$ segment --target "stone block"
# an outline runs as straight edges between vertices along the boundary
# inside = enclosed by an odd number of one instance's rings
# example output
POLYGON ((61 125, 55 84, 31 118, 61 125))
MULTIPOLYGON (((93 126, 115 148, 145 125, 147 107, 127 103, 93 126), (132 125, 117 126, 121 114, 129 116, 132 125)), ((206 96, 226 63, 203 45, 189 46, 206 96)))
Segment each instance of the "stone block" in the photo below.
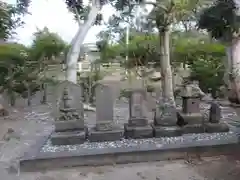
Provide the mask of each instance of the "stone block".
POLYGON ((53 145, 70 145, 81 144, 85 142, 87 137, 87 129, 83 131, 74 131, 58 132, 54 132, 51 136, 51 141, 53 145))
POLYGON ((200 97, 182 97, 182 103, 183 113, 199 113, 200 111, 199 107, 200 101, 200 97))
POLYGON ((182 129, 182 133, 184 134, 197 133, 204 133, 204 128, 203 124, 189 124, 184 126, 180 129, 182 129))
POLYGON ((89 131, 89 133, 88 138, 90 142, 95 142, 110 141, 114 141, 122 139, 124 135, 124 130, 122 129, 114 129, 106 131, 98 131, 94 128, 89 131))
POLYGON ((155 113, 154 118, 154 125, 157 126, 173 126, 177 125, 177 117, 175 115, 163 117, 157 117, 155 113))
POLYGON ((221 118, 221 110, 220 105, 216 102, 211 102, 211 106, 209 112, 209 122, 212 123, 219 123, 219 122, 221 118))
POLYGON ((141 139, 142 138, 152 138, 153 136, 153 129, 151 125, 143 126, 130 126, 127 124, 124 125, 124 129, 125 133, 124 131, 125 138, 141 139))
POLYGON ((148 120, 145 118, 131 118, 130 120, 129 118, 128 125, 131 126, 146 126, 148 124, 148 120))
POLYGON ((227 124, 225 123, 206 123, 205 126, 205 132, 209 133, 224 132, 228 132, 229 130, 229 128, 227 124))
POLYGON ((182 134, 182 129, 180 127, 176 126, 163 127, 161 126, 153 126, 154 136, 155 137, 170 137, 181 136, 182 134))
POLYGON ((82 130, 84 130, 85 126, 84 128, 84 122, 80 120, 70 120, 66 121, 55 121, 55 132, 71 131, 82 130))
POLYGON ((97 121, 95 129, 97 131, 108 131, 113 129, 114 124, 113 120, 109 120, 111 121, 97 121))
POLYGON ((181 117, 184 121, 186 124, 191 124, 189 125, 194 124, 202 124, 204 120, 204 119, 201 113, 195 113, 187 114, 179 112, 178 113, 179 117, 181 117))

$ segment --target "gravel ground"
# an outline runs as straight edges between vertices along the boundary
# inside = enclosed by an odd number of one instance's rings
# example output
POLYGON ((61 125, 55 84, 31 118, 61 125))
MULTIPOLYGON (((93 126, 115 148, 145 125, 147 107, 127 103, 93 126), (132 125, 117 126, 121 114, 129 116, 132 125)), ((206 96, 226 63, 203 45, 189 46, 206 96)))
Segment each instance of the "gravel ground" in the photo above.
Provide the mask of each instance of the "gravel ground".
MULTIPOLYGON (((202 158, 197 158, 186 156, 186 159, 181 161, 168 161, 145 163, 97 167, 79 167, 66 169, 37 172, 26 173, 18 171, 18 160, 29 147, 29 146, 33 144, 38 136, 50 133, 53 127, 52 125, 53 119, 49 118, 50 114, 51 106, 36 105, 26 108, 23 105, 15 109, 11 109, 10 117, 6 118, 0 118, 0 170, 1 180, 77 180, 81 179, 90 180, 116 180, 120 179, 139 180, 143 179, 150 180, 215 180, 237 180, 240 176, 240 156, 233 155, 230 157, 202 158), (12 129, 15 131, 12 133, 12 129)), ((125 119, 127 117, 122 117, 121 114, 128 114, 118 111, 116 117, 120 124, 124 122, 120 119, 125 119)), ((123 104, 118 104, 116 109, 124 109, 123 104)), ((91 126, 96 122, 88 120, 87 123, 91 126)), ((94 114, 88 114, 88 118, 90 119, 94 118, 94 114)), ((123 111, 127 111, 127 108, 123 111)))

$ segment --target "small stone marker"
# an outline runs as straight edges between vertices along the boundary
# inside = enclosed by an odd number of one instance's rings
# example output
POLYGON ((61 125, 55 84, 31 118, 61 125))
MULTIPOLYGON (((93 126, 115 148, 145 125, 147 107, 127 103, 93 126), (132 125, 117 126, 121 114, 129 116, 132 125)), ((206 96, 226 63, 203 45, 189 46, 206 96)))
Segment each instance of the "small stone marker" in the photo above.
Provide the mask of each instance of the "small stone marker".
POLYGON ((86 139, 87 133, 87 128, 84 126, 83 107, 81 100, 81 90, 80 86, 79 86, 67 81, 65 81, 59 85, 59 94, 61 91, 62 95, 60 99, 59 97, 56 102, 56 107, 58 108, 55 113, 55 132, 52 134, 51 139, 53 145, 62 145, 79 144, 83 143, 86 139))
POLYGON ((209 122, 212 123, 219 123, 219 122, 221 118, 221 109, 219 104, 215 102, 211 102, 211 106, 209 112, 209 122))
POLYGON ((149 138, 153 136, 153 132, 152 128, 148 123, 147 115, 146 96, 146 91, 143 89, 132 89, 134 90, 129 90, 129 119, 127 125, 126 123, 124 127, 125 129, 125 134, 126 138, 149 138))
POLYGON ((211 106, 209 112, 209 122, 205 124, 205 131, 209 133, 222 132, 228 132, 229 130, 229 129, 228 125, 224 122, 220 122, 221 116, 221 110, 220 105, 216 102, 212 101, 214 102, 211 102, 211 106))
POLYGON ((111 141, 120 140, 123 136, 123 129, 114 124, 113 120, 114 116, 114 101, 112 91, 110 87, 106 85, 100 84, 98 84, 96 88, 96 127, 89 131, 89 140, 92 141, 111 141))

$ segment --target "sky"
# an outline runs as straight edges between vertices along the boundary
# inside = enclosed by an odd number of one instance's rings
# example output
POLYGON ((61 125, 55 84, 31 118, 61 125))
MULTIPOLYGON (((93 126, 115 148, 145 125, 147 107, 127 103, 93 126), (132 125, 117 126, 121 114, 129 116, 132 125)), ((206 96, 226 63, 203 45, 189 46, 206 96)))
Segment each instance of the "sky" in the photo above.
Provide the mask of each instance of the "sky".
MULTIPOLYGON (((33 37, 32 34, 38 30, 36 29, 42 29, 46 27, 52 32, 58 33, 66 42, 70 42, 78 29, 78 24, 74 21, 73 16, 67 9, 64 0, 32 0, 31 6, 29 7, 29 11, 32 15, 26 15, 23 20, 24 20, 25 24, 24 26, 16 30, 17 34, 15 37, 16 40, 21 43, 26 45, 30 45, 33 37)), ((105 26, 93 26, 89 31, 83 43, 93 43, 97 40, 96 36, 105 26)), ((114 13, 114 9, 109 6, 102 9, 103 15, 104 20, 106 20, 114 13)), ((5 2, 10 3, 15 3, 16 0, 4 0, 5 2)))

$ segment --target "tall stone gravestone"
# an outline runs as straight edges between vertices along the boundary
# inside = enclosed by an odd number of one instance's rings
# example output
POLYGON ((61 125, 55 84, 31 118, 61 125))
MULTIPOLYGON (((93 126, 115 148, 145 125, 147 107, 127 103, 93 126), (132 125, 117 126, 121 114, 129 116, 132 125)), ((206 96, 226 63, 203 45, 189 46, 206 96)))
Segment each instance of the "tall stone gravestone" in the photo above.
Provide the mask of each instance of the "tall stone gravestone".
POLYGON ((96 125, 94 128, 89 131, 89 135, 88 137, 90 141, 100 142, 101 141, 112 141, 119 140, 124 137, 123 136, 123 129, 116 125, 113 120, 114 118, 114 101, 112 91, 110 87, 106 85, 100 84, 98 84, 96 88, 96 125))
POLYGON ((58 89, 56 93, 57 97, 57 99, 54 105, 55 109, 53 115, 55 119, 55 130, 51 137, 52 144, 56 145, 79 144, 83 143, 85 141, 87 134, 87 127, 85 127, 84 122, 84 111, 82 102, 81 87, 75 84, 68 81, 63 81, 58 87, 58 89))
POLYGON ((153 136, 153 132, 152 128, 148 123, 146 101, 146 91, 143 89, 131 89, 133 90, 129 90, 129 118, 128 123, 124 125, 125 133, 125 137, 128 138, 150 138, 153 136))

